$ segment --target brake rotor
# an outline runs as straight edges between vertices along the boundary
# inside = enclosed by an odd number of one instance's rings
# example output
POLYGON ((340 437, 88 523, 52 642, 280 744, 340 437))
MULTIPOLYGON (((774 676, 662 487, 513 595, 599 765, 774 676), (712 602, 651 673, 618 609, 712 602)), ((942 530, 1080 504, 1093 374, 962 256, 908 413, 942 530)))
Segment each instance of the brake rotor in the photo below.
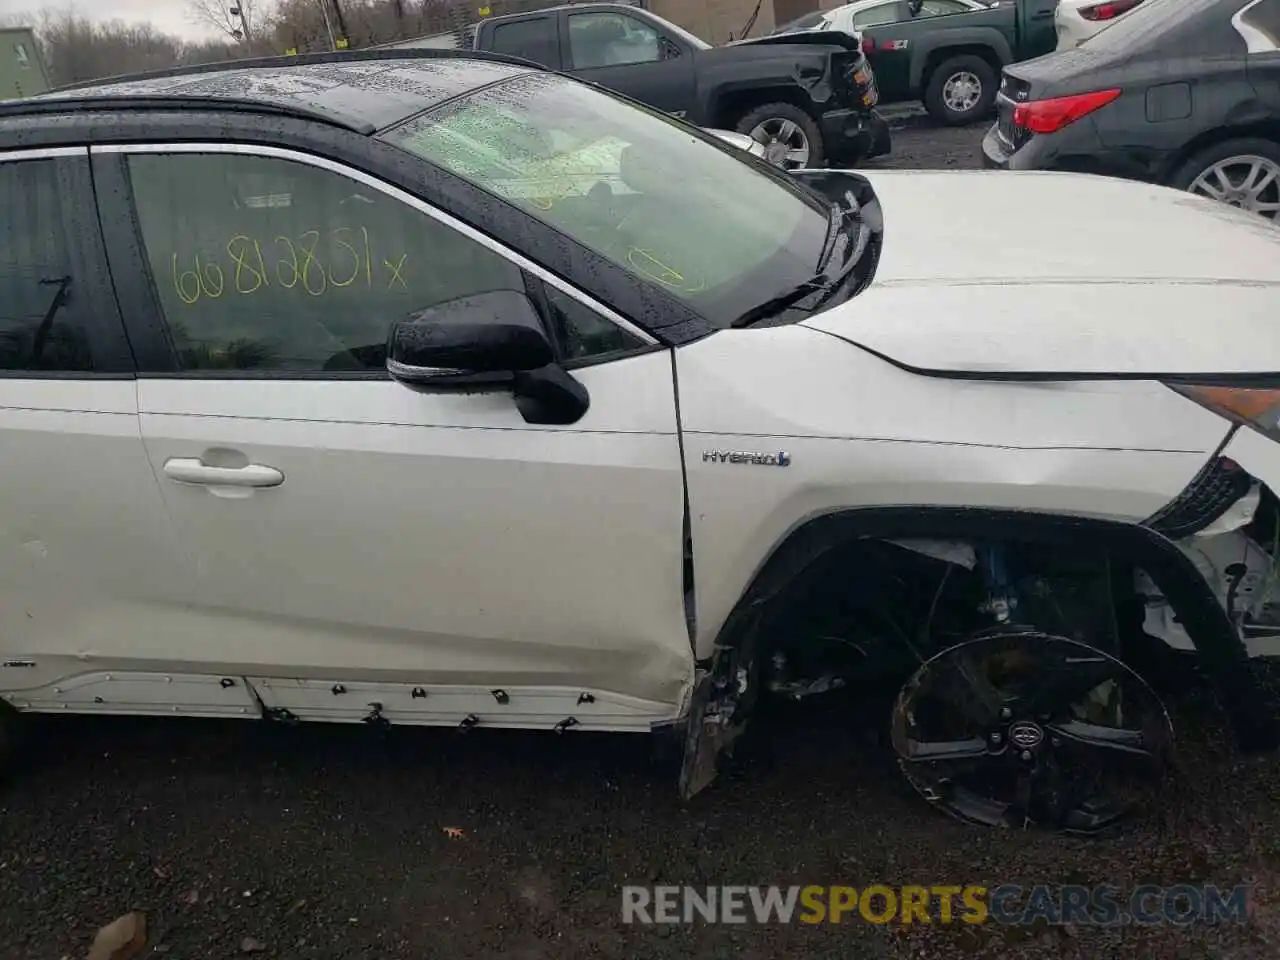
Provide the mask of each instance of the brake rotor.
POLYGON ((938 653, 918 668, 899 693, 892 715, 891 738, 904 776, 927 801, 964 822, 1022 829, 1034 826, 1071 833, 1095 833, 1115 825, 1147 804, 1156 795, 1173 759, 1173 730, 1167 711, 1148 683, 1127 665, 1099 648, 1071 639, 1026 630, 984 633, 938 653))

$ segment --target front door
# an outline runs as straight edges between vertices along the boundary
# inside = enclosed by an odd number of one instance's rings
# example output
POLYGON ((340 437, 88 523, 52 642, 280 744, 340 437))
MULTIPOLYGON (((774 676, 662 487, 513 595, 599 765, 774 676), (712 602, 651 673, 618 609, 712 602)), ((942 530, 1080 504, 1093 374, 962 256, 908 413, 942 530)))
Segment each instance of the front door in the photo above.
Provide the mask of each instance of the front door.
POLYGON ((379 180, 308 155, 264 147, 184 146, 118 149, 103 156, 132 191, 141 237, 120 235, 155 281, 156 324, 171 344, 169 368, 140 373, 139 402, 143 438, 182 544, 198 561, 200 576, 186 606, 185 656, 233 664, 248 677, 268 708, 308 719, 353 719, 548 727, 569 720, 588 729, 640 729, 674 715, 692 669, 682 583, 683 488, 670 354, 627 323, 493 241, 379 180), (452 298, 492 290, 527 291, 540 305, 576 376, 590 392, 590 411, 572 427, 531 424, 522 419, 508 387, 412 390, 387 378, 384 347, 391 322, 452 298))
POLYGON ((566 50, 567 67, 575 76, 613 90, 668 113, 683 117, 695 106, 695 86, 694 51, 679 41, 665 36, 647 21, 615 11, 568 13, 563 20, 567 25, 567 37, 562 38, 562 49, 566 50))

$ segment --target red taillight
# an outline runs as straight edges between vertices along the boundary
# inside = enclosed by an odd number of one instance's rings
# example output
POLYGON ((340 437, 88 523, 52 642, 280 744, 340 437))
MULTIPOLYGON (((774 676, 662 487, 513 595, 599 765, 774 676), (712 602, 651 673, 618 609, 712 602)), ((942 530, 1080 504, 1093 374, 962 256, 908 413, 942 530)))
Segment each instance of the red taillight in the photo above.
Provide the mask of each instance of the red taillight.
POLYGON ((1122 93, 1119 88, 1016 104, 1012 118, 1014 125, 1036 134, 1050 134, 1058 131, 1070 124, 1116 99, 1122 93))
POLYGON ((1103 21, 1113 19, 1127 12, 1140 4, 1143 0, 1110 0, 1083 8, 1079 12, 1082 17, 1091 21, 1103 21))
POLYGON ((876 48, 874 39, 868 35, 863 35, 861 43, 861 48, 865 55, 874 52, 876 48))

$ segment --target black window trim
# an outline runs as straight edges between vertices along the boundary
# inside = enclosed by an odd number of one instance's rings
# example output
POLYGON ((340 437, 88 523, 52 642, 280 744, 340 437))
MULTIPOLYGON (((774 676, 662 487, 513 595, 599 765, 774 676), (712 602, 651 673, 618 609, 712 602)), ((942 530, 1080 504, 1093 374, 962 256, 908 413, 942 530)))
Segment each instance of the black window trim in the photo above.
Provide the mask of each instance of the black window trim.
POLYGON ((99 190, 102 221, 115 225, 107 252, 125 321, 137 358, 137 377, 151 379, 387 380, 390 375, 384 370, 348 371, 180 370, 139 233, 125 161, 129 154, 203 154, 216 153, 269 158, 297 162, 349 178, 404 204, 486 248, 530 276, 553 287, 639 340, 642 345, 630 350, 576 359, 562 364, 568 369, 591 366, 666 348, 656 337, 581 289, 486 234, 410 192, 346 163, 301 150, 267 144, 232 141, 170 141, 147 143, 99 144, 88 148, 99 190))
MULTIPOLYGON (((112 288, 107 252, 101 225, 97 224, 91 235, 68 238, 68 253, 78 264, 89 268, 88 276, 72 279, 76 286, 72 296, 88 298, 93 305, 87 313, 85 334, 95 369, 86 371, 28 370, 0 370, 0 380, 127 380, 135 377, 134 363, 124 322, 112 288)), ((84 180, 77 184, 79 197, 61 197, 60 203, 82 202, 93 210, 95 192, 87 145, 0 150, 0 164, 47 160, 80 160, 70 168, 84 180)))

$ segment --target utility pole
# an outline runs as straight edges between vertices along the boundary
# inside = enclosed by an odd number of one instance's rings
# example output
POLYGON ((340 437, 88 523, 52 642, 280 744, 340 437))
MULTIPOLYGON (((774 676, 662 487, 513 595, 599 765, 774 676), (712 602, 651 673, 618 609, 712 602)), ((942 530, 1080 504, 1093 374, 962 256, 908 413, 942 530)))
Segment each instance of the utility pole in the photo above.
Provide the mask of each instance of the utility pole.
POLYGON ((235 32, 236 39, 242 42, 248 43, 251 39, 249 27, 244 10, 243 2, 232 5, 229 9, 231 15, 240 19, 241 29, 235 32))
POLYGON ((337 50, 337 46, 329 16, 327 0, 317 0, 323 19, 330 45, 331 50, 337 50))
POLYGON ((339 35, 345 41, 349 41, 349 35, 345 18, 339 0, 331 0, 337 21, 339 30, 339 35))

